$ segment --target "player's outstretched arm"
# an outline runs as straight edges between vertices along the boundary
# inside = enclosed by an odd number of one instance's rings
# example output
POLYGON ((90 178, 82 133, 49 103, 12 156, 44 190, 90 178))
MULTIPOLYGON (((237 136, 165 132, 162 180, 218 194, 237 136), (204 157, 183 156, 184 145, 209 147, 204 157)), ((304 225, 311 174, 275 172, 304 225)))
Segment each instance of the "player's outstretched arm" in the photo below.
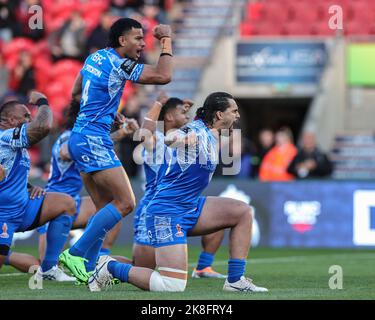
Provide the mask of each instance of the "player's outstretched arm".
POLYGON ((170 82, 172 78, 173 64, 172 46, 172 42, 171 38, 172 34, 171 29, 169 25, 159 25, 154 28, 153 33, 155 38, 159 40, 161 44, 161 53, 158 61, 157 66, 145 65, 142 73, 138 82, 144 84, 166 84, 170 82))
POLYGON ((145 116, 141 128, 141 132, 143 144, 146 150, 151 151, 155 148, 156 140, 155 134, 156 126, 161 110, 164 105, 169 99, 167 95, 162 91, 145 116))
POLYGON ((33 91, 30 95, 29 103, 39 106, 39 108, 35 118, 31 122, 27 127, 26 131, 30 146, 38 142, 48 135, 52 127, 53 119, 52 111, 49 106, 47 101, 46 96, 39 92, 33 91))

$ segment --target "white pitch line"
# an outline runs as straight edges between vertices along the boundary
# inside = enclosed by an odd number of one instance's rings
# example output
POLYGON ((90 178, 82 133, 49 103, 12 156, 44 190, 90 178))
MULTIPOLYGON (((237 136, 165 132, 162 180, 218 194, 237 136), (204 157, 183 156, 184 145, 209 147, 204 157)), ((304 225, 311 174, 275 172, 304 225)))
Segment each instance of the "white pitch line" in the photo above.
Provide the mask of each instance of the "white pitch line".
MULTIPOLYGON (((245 261, 250 264, 258 264, 281 263, 285 263, 303 261, 310 258, 330 258, 332 259, 352 257, 355 255, 355 258, 360 259, 375 258, 375 251, 374 254, 358 253, 359 254, 353 253, 354 254, 347 253, 330 255, 330 254, 319 255, 299 256, 280 257, 274 258, 265 258, 249 259, 245 261)), ((0 274, 0 277, 7 277, 27 275, 27 273, 10 273, 6 274, 0 274)), ((228 260, 218 260, 214 261, 214 265, 218 266, 227 265, 228 260)), ((188 263, 190 267, 196 267, 196 262, 192 263, 188 263)))
MULTIPOLYGON (((250 264, 258 264, 281 263, 288 263, 293 262, 304 261, 310 258, 329 258, 333 259, 351 257, 355 254, 355 258, 361 258, 359 259, 368 258, 375 258, 375 251, 374 254, 364 254, 366 253, 350 254, 347 253, 330 255, 330 254, 324 255, 320 255, 298 256, 281 257, 273 258, 265 258, 251 259, 247 259, 246 262, 250 264)), ((228 260, 218 260, 214 262, 213 266, 217 265, 218 266, 227 265, 228 260)), ((196 267, 196 262, 194 263, 189 263, 189 267, 196 267)))
POLYGON ((27 275, 27 273, 9 273, 7 274, 0 274, 0 277, 5 277, 18 276, 27 275))

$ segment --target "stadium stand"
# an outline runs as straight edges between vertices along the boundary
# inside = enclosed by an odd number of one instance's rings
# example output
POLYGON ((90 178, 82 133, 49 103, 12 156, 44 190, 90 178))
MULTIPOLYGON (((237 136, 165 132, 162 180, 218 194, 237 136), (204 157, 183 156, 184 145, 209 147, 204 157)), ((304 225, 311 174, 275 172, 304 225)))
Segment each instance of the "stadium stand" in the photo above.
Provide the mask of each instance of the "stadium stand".
POLYGON ((304 35, 317 36, 332 36, 336 34, 326 27, 330 18, 329 13, 330 6, 339 5, 343 11, 343 16, 346 21, 344 31, 345 35, 365 35, 374 33, 375 4, 373 1, 361 0, 350 1, 348 0, 339 0, 335 1, 329 0, 312 1, 306 0, 291 0, 279 1, 275 0, 255 1, 251 0, 246 3, 242 21, 240 25, 240 32, 242 37, 279 35, 288 36, 304 35))

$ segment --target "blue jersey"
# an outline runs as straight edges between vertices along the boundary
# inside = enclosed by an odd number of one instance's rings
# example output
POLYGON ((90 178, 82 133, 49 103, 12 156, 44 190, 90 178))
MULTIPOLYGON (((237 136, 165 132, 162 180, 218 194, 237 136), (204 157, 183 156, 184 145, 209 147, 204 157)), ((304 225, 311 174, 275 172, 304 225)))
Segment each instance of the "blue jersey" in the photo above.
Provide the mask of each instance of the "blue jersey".
POLYGON ((113 121, 115 117, 124 88, 127 79, 134 82, 138 81, 143 70, 144 66, 129 58, 121 58, 113 48, 107 48, 98 51, 90 55, 86 60, 81 72, 82 78, 82 96, 80 104, 80 111, 74 126, 73 131, 78 133, 100 135, 109 135, 113 121))
POLYGON ((23 214, 29 199, 29 195, 27 189, 27 183, 30 166, 30 159, 26 148, 29 148, 29 141, 26 132, 27 124, 25 124, 20 127, 3 130, 0 129, 0 164, 5 168, 6 176, 0 183, 0 218, 7 219, 19 219, 23 214))
POLYGON ((178 132, 181 136, 193 131, 196 135, 199 143, 194 147, 186 147, 178 148, 173 150, 173 155, 170 160, 164 175, 158 180, 154 196, 147 208, 147 213, 160 215, 164 214, 169 215, 178 215, 190 213, 196 211, 200 196, 202 192, 209 183, 216 168, 218 158, 217 154, 216 139, 204 123, 200 119, 192 122, 178 132))
POLYGON ((61 146, 69 140, 71 134, 71 130, 67 130, 62 133, 53 146, 52 151, 51 166, 51 170, 50 175, 46 189, 48 191, 65 193, 70 195, 74 198, 79 194, 83 186, 83 185, 79 170, 77 169, 75 164, 73 160, 67 161, 63 161, 60 156, 61 146))
POLYGON ((161 178, 164 174, 167 168, 167 164, 168 158, 171 154, 171 150, 164 143, 164 135, 160 131, 156 131, 155 135, 156 137, 156 146, 154 150, 150 152, 144 149, 142 154, 144 162, 144 167, 146 182, 145 191, 144 195, 142 199, 142 205, 147 205, 154 195, 156 189, 157 183, 161 178))

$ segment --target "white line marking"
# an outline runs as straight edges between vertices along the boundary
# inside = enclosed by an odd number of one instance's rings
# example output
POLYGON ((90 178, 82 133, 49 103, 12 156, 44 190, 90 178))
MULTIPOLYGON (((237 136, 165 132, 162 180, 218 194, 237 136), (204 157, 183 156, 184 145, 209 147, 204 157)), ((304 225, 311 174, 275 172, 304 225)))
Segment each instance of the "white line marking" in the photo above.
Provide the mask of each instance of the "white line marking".
MULTIPOLYGON (((355 258, 360 259, 375 258, 375 254, 355 253, 352 254, 348 253, 341 254, 324 254, 320 255, 298 256, 281 257, 271 258, 246 259, 246 262, 250 264, 263 264, 278 263, 303 262, 307 259, 314 258, 328 258, 326 259, 349 258, 347 257, 353 258, 355 255, 355 258)), ((228 260, 217 260, 212 264, 218 266, 227 265, 228 260)), ((189 263, 189 267, 195 267, 197 263, 189 263)))
POLYGON ((0 277, 5 277, 18 276, 27 275, 27 273, 9 273, 7 274, 0 274, 0 277))
MULTIPOLYGON (((295 256, 283 257, 269 258, 247 259, 247 263, 252 264, 261 264, 280 263, 301 262, 305 261, 310 258, 327 258, 331 259, 346 258, 350 257, 351 258, 355 257, 357 259, 367 259, 371 258, 375 259, 375 251, 374 254, 368 253, 356 253, 330 254, 315 255, 301 256, 295 256)), ((0 274, 0 277, 8 277, 17 276, 28 275, 28 273, 8 273, 6 274, 0 274)), ((227 265, 228 260, 218 260, 214 262, 214 266, 220 266, 227 265)), ((195 262, 189 264, 190 267, 195 267, 197 263, 195 262)))

